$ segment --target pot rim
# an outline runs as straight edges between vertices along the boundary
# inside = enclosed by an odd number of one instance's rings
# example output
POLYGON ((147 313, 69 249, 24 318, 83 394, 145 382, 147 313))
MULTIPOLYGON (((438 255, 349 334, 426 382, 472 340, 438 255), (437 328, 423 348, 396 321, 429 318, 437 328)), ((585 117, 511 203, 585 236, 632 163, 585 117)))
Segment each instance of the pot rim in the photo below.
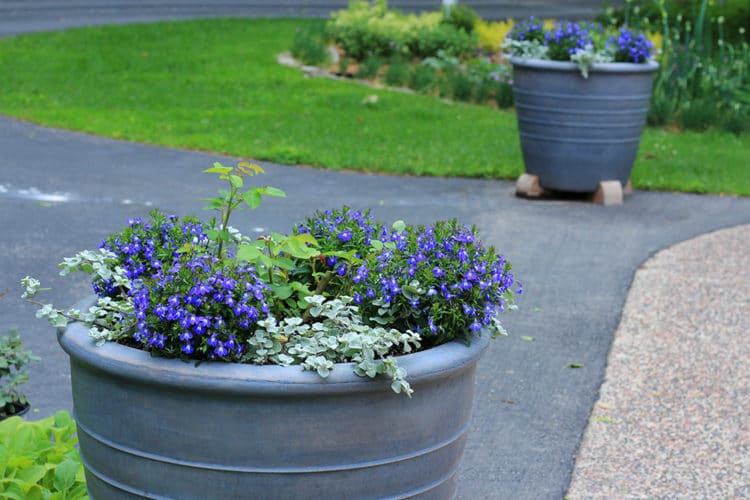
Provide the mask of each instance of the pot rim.
MULTIPOLYGON (((58 330, 58 340, 63 349, 71 357, 71 364, 77 363, 86 365, 107 375, 122 379, 200 391, 251 394, 283 393, 290 395, 298 395, 326 393, 391 391, 388 379, 381 378, 375 379, 363 378, 353 373, 354 363, 336 363, 328 378, 324 379, 313 371, 305 371, 299 366, 259 365, 206 361, 196 365, 194 361, 186 362, 179 359, 155 357, 146 351, 112 342, 97 346, 82 323, 76 322, 58 330)), ((423 380, 433 380, 450 376, 473 366, 489 344, 489 335, 473 336, 469 346, 460 341, 455 341, 422 351, 397 357, 399 366, 407 371, 407 379, 413 387, 423 380)), ((94 302, 92 296, 77 305, 87 308, 94 302)))
MULTIPOLYGON (((593 63, 589 70, 589 74, 594 73, 651 73, 657 71, 659 64, 654 61, 649 61, 645 63, 629 63, 623 62, 593 63)), ((531 59, 511 56, 509 60, 514 67, 521 67, 531 69, 537 69, 581 72, 577 63, 567 61, 558 61, 539 59, 531 59)))
POLYGON ((2 421, 14 417, 21 417, 28 413, 31 407, 30 403, 21 404, 17 402, 11 402, 16 408, 21 408, 21 409, 12 414, 10 414, 0 417, 0 421, 2 421))

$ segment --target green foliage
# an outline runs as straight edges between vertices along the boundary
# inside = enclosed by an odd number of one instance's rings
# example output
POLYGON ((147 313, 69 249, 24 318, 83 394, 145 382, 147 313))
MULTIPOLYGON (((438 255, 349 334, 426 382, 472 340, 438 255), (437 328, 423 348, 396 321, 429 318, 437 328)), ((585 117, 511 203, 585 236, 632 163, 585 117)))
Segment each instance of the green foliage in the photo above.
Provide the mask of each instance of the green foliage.
POLYGON ((495 82, 494 91, 494 97, 496 104, 500 109, 504 109, 512 107, 514 104, 514 97, 512 85, 506 82, 502 81, 495 82))
POLYGON ((662 42, 659 71, 655 81, 648 123, 654 125, 676 123, 688 129, 705 130, 711 126, 717 126, 736 134, 742 134, 746 128, 742 124, 743 117, 749 115, 750 106, 739 97, 750 88, 750 51, 747 26, 750 21, 750 4, 744 1, 712 2, 708 0, 641 0, 627 2, 621 11, 610 10, 605 17, 612 23, 627 23, 655 32, 662 42))
POLYGON ((647 124, 650 126, 663 126, 672 122, 675 114, 677 104, 671 98, 665 90, 658 88, 665 84, 661 81, 658 81, 654 87, 653 93, 647 116, 647 124))
POLYGON ((338 66, 338 71, 339 75, 347 75, 348 69, 350 63, 350 59, 349 58, 345 56, 341 56, 339 59, 338 66))
POLYGON ((427 83, 438 88, 439 96, 465 102, 473 101, 484 105, 495 92, 498 81, 506 81, 510 78, 508 68, 483 58, 469 59, 463 62, 458 58, 440 49, 436 56, 423 59, 416 67, 415 71, 424 71, 427 82, 423 83, 413 76, 411 84, 418 91, 421 87, 430 88, 427 83), (430 68, 434 71, 430 73, 421 68, 430 68))
POLYGON ((437 50, 442 49, 458 55, 468 54, 477 49, 477 38, 450 24, 442 24, 442 14, 438 12, 406 15, 394 10, 389 10, 385 0, 378 0, 371 3, 357 0, 350 2, 348 8, 333 13, 326 26, 327 32, 337 45, 343 49, 347 57, 362 61, 369 56, 388 57, 397 54, 408 56, 426 57, 437 54, 437 50))
POLYGON ((437 79, 435 70, 428 66, 417 64, 413 69, 410 77, 409 86, 419 92, 427 93, 433 90, 437 79))
POLYGON ((708 129, 711 125, 717 123, 718 119, 718 112, 714 102, 701 98, 694 99, 684 104, 681 108, 680 123, 682 127, 689 130, 704 131, 708 129))
POLYGON ((472 100, 477 103, 482 104, 487 102, 490 96, 491 91, 493 86, 492 81, 488 78, 481 78, 479 81, 474 83, 474 88, 472 94, 472 100))
POLYGON ((306 23, 296 29, 292 44, 291 51, 292 55, 297 59, 308 65, 320 65, 324 63, 328 60, 328 54, 326 46, 326 39, 323 24, 318 24, 306 23))
POLYGON ((381 0, 371 3, 363 0, 359 1, 350 1, 348 8, 333 13, 326 27, 326 32, 344 51, 346 55, 360 62, 369 55, 377 55, 386 56, 390 55, 394 48, 393 42, 398 42, 399 31, 395 26, 396 21, 392 15, 386 19, 387 7, 387 1, 381 0), (374 23, 375 18, 381 22, 374 23))
POLYGON ((359 67, 356 74, 356 78, 367 79, 376 78, 382 66, 382 60, 378 57, 374 55, 370 55, 365 59, 359 67))
POLYGON ((447 9, 444 16, 443 23, 452 26, 465 32, 471 34, 480 18, 472 8, 463 4, 456 4, 447 9))
POLYGON ((10 500, 47 499, 73 500, 88 498, 85 486, 84 470, 76 446, 77 440, 75 423, 65 411, 59 411, 54 416, 35 422, 26 422, 18 417, 12 417, 0 423, 0 491, 3 497, 10 500))
POLYGON ((507 66, 499 65, 488 59, 479 58, 468 61, 459 68, 466 76, 471 84, 471 99, 475 102, 482 104, 486 103, 490 97, 490 95, 497 87, 498 81, 508 81, 510 69, 507 66))
POLYGON ((449 25, 441 25, 432 29, 423 29, 419 31, 416 37, 408 42, 409 52, 420 59, 437 55, 439 51, 443 51, 447 54, 458 57, 464 57, 475 54, 478 46, 478 38, 473 34, 469 34, 464 31, 449 25))
POLYGON ((220 211, 220 225, 207 234, 212 239, 218 241, 218 248, 217 255, 220 259, 224 257, 223 246, 226 242, 231 241, 233 237, 229 229, 229 218, 234 210, 245 207, 253 210, 260 206, 263 196, 282 197, 286 196, 284 192, 276 188, 269 186, 244 188, 244 178, 264 173, 263 168, 258 165, 247 162, 241 162, 235 167, 226 167, 216 162, 212 168, 206 169, 203 173, 217 173, 220 180, 226 180, 229 185, 229 191, 222 190, 219 197, 204 199, 209 203, 205 208, 220 211))
POLYGON ((11 415, 19 411, 29 403, 25 394, 19 390, 20 386, 28 381, 28 364, 32 361, 36 361, 40 359, 24 348, 20 337, 15 330, 11 330, 9 334, 0 336, 0 418, 11 415))
POLYGON ((739 136, 750 131, 750 107, 746 106, 736 106, 724 113, 720 119, 720 125, 722 129, 739 136))
POLYGON ((702 0, 628 0, 621 8, 609 8, 596 19, 602 23, 615 25, 630 24, 653 27, 658 30, 666 21, 671 23, 678 19, 690 20, 697 18, 704 9, 703 17, 716 23, 710 30, 710 35, 715 43, 721 39, 728 43, 737 44, 745 42, 750 44, 750 4, 745 0, 724 0, 707 2, 704 7, 702 0), (717 22, 719 18, 724 18, 721 26, 717 22))
POLYGON ((410 74, 410 67, 407 61, 402 56, 393 56, 390 61, 388 68, 384 76, 384 80, 387 85, 398 87, 403 86, 409 82, 410 74))
MULTIPOLYGON (((664 54, 655 86, 655 99, 673 103, 674 114, 684 127, 701 130, 713 125, 726 125, 736 133, 741 132, 741 128, 732 126, 733 120, 725 121, 721 117, 746 115, 750 107, 739 99, 740 94, 750 88, 750 47, 744 42, 735 46, 725 43, 720 37, 718 43, 713 43, 711 31, 715 21, 707 17, 709 1, 703 0, 696 18, 684 20, 670 18, 666 10, 663 15, 664 54)), ((724 23, 717 21, 719 28, 724 23)))
POLYGON ((474 97, 477 83, 471 76, 464 72, 460 71, 453 71, 446 76, 448 93, 454 100, 468 102, 474 97))

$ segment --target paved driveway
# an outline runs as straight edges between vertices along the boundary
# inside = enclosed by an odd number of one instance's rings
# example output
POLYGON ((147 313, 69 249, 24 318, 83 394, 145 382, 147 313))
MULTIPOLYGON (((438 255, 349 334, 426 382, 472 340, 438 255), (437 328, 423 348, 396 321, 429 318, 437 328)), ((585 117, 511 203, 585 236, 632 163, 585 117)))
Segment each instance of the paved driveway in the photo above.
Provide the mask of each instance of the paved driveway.
MULTIPOLYGON (((146 22, 156 20, 233 16, 250 17, 327 17, 331 11, 347 7, 348 0, 212 0, 51 0, 0 0, 0 33, 12 34, 34 31, 57 30, 75 26, 118 23, 146 22)), ((592 18, 600 12, 605 2, 594 0, 471 0, 461 2, 472 7, 485 19, 519 18, 534 15, 547 18, 592 18)), ((389 6, 406 11, 434 10, 443 3, 439 0, 390 0, 389 6)), ((623 0, 610 0, 605 5, 620 5, 623 0)))

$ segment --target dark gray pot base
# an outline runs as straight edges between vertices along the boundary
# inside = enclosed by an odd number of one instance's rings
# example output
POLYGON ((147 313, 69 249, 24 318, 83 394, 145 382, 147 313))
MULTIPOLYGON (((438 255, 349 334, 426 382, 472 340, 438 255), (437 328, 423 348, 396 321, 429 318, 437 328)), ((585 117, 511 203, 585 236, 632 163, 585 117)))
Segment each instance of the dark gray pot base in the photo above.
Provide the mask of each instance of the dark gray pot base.
POLYGON ((630 180, 623 186, 621 182, 617 180, 604 180, 599 182, 597 191, 590 193, 573 193, 551 189, 548 189, 540 185, 539 177, 535 175, 524 173, 518 179, 516 183, 516 196, 531 199, 571 199, 591 202, 595 204, 606 205, 621 205, 625 196, 632 194, 632 185, 630 180))

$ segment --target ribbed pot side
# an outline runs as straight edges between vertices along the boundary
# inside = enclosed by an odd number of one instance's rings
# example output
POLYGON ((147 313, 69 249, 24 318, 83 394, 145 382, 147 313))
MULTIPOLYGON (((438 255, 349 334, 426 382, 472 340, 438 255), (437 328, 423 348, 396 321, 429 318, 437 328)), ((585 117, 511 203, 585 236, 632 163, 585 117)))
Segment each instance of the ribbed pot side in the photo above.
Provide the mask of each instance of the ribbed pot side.
POLYGON ((654 61, 646 64, 616 63, 594 64, 585 80, 575 63, 511 58, 519 134, 526 172, 539 177, 539 183, 543 188, 574 192, 592 192, 597 190, 599 181, 618 180, 624 186, 628 181, 637 153, 650 102, 653 76, 658 67, 654 61))
POLYGON ((74 408, 89 493, 94 499, 148 498, 206 499, 211 498, 451 498, 455 492, 457 471, 465 443, 472 405, 476 362, 489 342, 486 337, 476 338, 470 346, 457 342, 399 358, 416 393, 411 398, 393 393, 387 380, 365 380, 351 373, 351 364, 338 364, 327 380, 297 367, 261 366, 220 363, 186 363, 179 360, 150 357, 148 353, 114 343, 95 346, 82 324, 72 324, 57 338, 70 357, 74 408))

